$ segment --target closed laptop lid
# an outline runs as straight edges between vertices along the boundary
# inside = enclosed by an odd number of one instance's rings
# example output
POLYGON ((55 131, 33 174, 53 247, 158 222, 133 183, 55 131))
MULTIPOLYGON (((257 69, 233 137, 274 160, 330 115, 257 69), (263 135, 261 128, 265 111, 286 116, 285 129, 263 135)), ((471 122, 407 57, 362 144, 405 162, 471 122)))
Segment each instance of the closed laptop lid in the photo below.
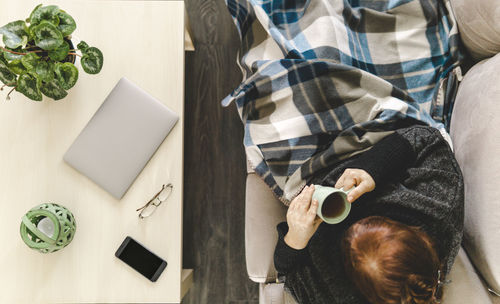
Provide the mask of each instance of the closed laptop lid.
POLYGON ((178 120, 178 116, 159 101, 154 98, 125 78, 122 78, 109 94, 103 103, 64 155, 64 159, 67 163, 92 180, 116 198, 120 200, 155 152, 178 120))

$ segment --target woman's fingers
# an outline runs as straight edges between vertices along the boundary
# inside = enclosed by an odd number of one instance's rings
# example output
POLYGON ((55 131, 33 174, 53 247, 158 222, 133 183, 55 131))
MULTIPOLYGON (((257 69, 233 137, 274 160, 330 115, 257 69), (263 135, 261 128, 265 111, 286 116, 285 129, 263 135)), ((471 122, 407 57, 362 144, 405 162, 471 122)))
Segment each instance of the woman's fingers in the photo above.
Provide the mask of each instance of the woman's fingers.
POLYGON ((302 198, 307 188, 307 186, 302 189, 301 193, 298 194, 292 201, 289 206, 289 210, 294 210, 300 207, 302 198))
POLYGON ((315 189, 314 185, 310 185, 304 195, 304 200, 307 201, 308 207, 312 199, 313 194, 315 190, 315 189))
POLYGON ((357 199, 362 195, 365 193, 370 191, 373 190, 369 181, 363 180, 357 187, 350 191, 347 197, 348 201, 351 203, 357 199))
POLYGON ((310 185, 305 187, 297 198, 297 208, 301 209, 302 210, 307 211, 309 208, 312 196, 314 192, 314 185, 310 185))
POLYGON ((359 178, 359 174, 360 174, 357 169, 346 169, 336 183, 334 187, 338 189, 343 188, 346 190, 351 188, 357 184, 360 180, 359 178))
POLYGON ((336 183, 334 187, 338 189, 342 188, 346 191, 352 189, 349 194, 348 199, 351 203, 365 193, 371 191, 375 188, 375 183, 372 177, 365 171, 361 169, 346 169, 336 183), (351 188, 356 187, 353 189, 351 188))
POLYGON ((318 202, 316 199, 312 200, 312 201, 308 210, 308 213, 310 217, 314 218, 316 215, 319 203, 318 202))
POLYGON ((356 176, 350 175, 351 176, 346 176, 343 183, 342 188, 347 191, 348 190, 357 185, 359 181, 358 180, 356 176))
POLYGON ((344 172, 341 176, 337 181, 334 187, 338 189, 340 189, 343 185, 346 174, 345 170, 344 172))
POLYGON ((317 217, 316 217, 313 223, 315 231, 318 227, 323 221, 321 218, 317 217))

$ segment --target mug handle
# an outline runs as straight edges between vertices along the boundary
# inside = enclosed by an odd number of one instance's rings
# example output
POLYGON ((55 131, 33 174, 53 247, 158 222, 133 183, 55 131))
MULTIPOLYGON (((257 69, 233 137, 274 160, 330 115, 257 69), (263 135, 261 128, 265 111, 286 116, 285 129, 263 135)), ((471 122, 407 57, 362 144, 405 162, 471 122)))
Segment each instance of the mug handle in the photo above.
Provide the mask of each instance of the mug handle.
POLYGON ((346 193, 347 194, 351 191, 357 187, 355 186, 354 186, 348 190, 344 190, 344 187, 340 187, 342 188, 338 189, 346 193))

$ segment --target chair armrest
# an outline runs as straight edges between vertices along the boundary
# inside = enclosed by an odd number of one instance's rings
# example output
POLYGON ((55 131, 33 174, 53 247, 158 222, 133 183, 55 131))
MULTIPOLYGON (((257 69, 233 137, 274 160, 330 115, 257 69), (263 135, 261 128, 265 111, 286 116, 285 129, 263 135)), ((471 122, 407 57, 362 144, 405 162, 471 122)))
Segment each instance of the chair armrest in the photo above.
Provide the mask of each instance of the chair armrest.
POLYGON ((273 194, 269 188, 257 174, 253 173, 247 174, 246 189, 245 226, 245 247, 247 270, 250 279, 258 283, 273 282, 276 278, 276 272, 273 259, 274 251, 278 237, 276 229, 276 225, 281 222, 286 220, 286 208, 273 194))
POLYGON ((500 293, 500 265, 498 261, 500 254, 500 239, 497 233, 500 229, 500 212, 498 179, 500 170, 500 139, 498 132, 500 125, 500 108, 499 104, 500 94, 498 69, 500 69, 500 53, 491 58, 482 61, 471 68, 464 77, 458 89, 452 116, 450 133, 455 147, 455 156, 463 174, 465 195, 465 210, 463 244, 471 261, 476 267, 492 289, 500 293))
POLYGON ((457 23, 460 35, 463 42, 475 60, 479 60, 493 56, 500 52, 500 25, 497 20, 500 16, 500 11, 497 0, 479 0, 475 1, 465 0, 450 0, 457 23))
POLYGON ((456 258, 453 266, 447 278, 451 280, 450 285, 444 285, 443 304, 466 303, 478 303, 491 304, 492 302, 487 290, 475 270, 463 248, 461 247, 456 258))

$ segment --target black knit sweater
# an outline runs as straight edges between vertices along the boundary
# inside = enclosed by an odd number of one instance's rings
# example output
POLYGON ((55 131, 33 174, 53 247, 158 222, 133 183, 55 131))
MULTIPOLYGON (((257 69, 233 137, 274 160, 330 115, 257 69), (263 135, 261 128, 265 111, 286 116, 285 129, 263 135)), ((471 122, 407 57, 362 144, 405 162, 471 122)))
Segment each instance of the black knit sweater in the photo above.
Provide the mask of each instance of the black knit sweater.
POLYGON ((280 274, 285 275, 285 288, 301 303, 356 304, 368 302, 357 290, 344 271, 340 243, 343 234, 352 224, 360 219, 374 215, 384 216, 409 225, 419 226, 435 240, 439 257, 447 275, 460 248, 463 230, 463 202, 464 198, 463 181, 460 169, 449 146, 437 129, 424 126, 415 126, 398 130, 377 143, 369 150, 338 165, 312 180, 311 184, 333 186, 346 168, 359 168, 365 170, 374 178, 376 186, 374 191, 364 194, 353 203, 350 213, 346 220, 336 225, 322 223, 305 248, 299 251, 287 246, 283 239, 289 229, 286 222, 280 223, 278 229, 279 238, 274 255, 275 267, 280 274))

